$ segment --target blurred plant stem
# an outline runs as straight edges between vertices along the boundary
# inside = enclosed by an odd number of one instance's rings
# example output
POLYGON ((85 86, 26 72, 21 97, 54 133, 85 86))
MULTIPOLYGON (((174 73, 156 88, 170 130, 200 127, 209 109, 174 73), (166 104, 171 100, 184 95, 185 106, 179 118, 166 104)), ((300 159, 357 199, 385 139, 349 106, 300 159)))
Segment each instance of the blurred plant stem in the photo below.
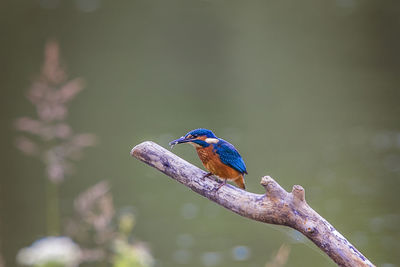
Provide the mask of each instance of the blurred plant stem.
POLYGON ((59 199, 59 185, 50 181, 50 180, 46 179, 46 206, 47 234, 50 236, 56 236, 60 235, 60 222, 59 199))
POLYGON ((282 244, 279 249, 277 253, 274 255, 270 261, 266 263, 265 267, 281 267, 285 266, 288 260, 290 253, 291 249, 289 245, 283 244, 282 244))

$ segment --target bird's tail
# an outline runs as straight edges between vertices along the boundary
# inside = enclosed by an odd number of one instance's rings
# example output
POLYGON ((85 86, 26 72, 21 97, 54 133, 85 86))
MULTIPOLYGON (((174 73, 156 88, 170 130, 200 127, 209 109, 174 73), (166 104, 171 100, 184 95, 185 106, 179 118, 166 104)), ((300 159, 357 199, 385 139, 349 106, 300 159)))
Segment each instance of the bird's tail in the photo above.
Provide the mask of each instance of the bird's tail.
POLYGON ((235 180, 234 181, 237 185, 239 187, 243 189, 245 189, 245 184, 243 175, 241 175, 235 180))

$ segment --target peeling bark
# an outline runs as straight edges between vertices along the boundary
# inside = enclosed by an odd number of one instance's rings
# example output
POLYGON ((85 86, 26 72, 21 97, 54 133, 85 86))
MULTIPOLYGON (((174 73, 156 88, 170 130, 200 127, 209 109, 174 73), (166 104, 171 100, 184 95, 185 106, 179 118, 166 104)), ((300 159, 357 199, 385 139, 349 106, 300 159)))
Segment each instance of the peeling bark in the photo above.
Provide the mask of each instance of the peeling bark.
POLYGON ((288 226, 300 232, 312 241, 334 261, 340 266, 375 266, 363 255, 344 237, 328 222, 310 207, 305 200, 305 190, 299 185, 294 185, 291 193, 285 191, 275 180, 268 176, 261 178, 261 185, 265 188, 266 193, 262 195, 248 192, 228 184, 217 190, 219 183, 209 178, 203 178, 206 172, 193 165, 153 142, 147 141, 134 147, 131 151, 131 155, 162 172, 193 190, 197 193, 244 217, 266 223, 288 226))

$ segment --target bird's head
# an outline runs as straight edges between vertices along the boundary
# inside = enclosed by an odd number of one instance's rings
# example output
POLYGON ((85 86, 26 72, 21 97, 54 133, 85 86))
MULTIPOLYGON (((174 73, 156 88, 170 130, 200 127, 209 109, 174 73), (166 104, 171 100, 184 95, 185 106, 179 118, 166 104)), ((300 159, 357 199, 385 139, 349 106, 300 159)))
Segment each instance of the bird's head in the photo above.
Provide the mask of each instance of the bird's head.
POLYGON ((184 136, 169 143, 170 146, 172 147, 177 144, 186 143, 190 143, 194 145, 195 146, 207 147, 211 144, 219 142, 219 140, 211 130, 200 128, 196 129, 189 132, 184 136))

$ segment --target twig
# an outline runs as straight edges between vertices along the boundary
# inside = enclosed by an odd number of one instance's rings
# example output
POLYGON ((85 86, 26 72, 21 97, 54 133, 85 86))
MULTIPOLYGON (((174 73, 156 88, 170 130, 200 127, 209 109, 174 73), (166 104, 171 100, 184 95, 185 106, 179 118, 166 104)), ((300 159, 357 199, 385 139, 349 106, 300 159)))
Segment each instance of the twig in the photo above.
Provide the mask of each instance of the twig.
POLYGON ((305 199, 305 193, 303 187, 298 185, 294 185, 291 193, 286 192, 275 180, 268 176, 262 177, 261 184, 265 189, 267 193, 262 195, 251 193, 230 185, 223 186, 217 191, 218 183, 212 179, 203 178, 206 172, 200 169, 153 142, 147 141, 134 147, 131 151, 131 155, 171 177, 201 195, 238 214, 247 218, 267 223, 288 226, 297 230, 307 237, 313 242, 333 260, 340 266, 375 266, 364 256, 329 223, 309 206, 305 199))

